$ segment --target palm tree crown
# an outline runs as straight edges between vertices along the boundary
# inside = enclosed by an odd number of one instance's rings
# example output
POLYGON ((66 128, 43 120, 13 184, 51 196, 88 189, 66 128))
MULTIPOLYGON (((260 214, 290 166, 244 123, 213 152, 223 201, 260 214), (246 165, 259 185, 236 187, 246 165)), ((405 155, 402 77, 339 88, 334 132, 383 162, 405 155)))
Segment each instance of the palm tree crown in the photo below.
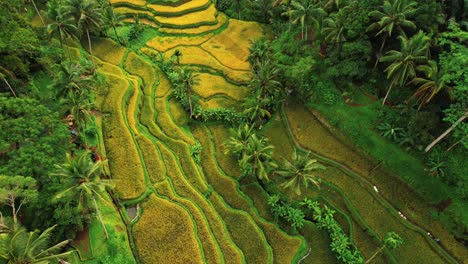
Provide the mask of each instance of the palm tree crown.
POLYGON ((293 154, 293 163, 285 159, 284 162, 285 162, 284 167, 274 172, 277 174, 286 177, 288 180, 281 185, 285 188, 291 188, 297 195, 301 195, 301 187, 308 188, 310 182, 318 188, 319 188, 320 180, 315 174, 316 171, 325 169, 326 167, 317 162, 317 160, 309 158, 310 152, 304 155, 298 154, 295 151, 293 154))
POLYGON ((66 195, 70 195, 74 197, 78 200, 80 208, 85 211, 91 207, 90 202, 93 202, 94 208, 101 223, 107 238, 108 236, 107 231, 100 214, 100 211, 96 201, 96 197, 105 202, 107 202, 103 195, 107 188, 113 188, 112 180, 102 179, 100 177, 103 173, 103 169, 104 161, 99 161, 94 164, 90 158, 90 153, 87 151, 73 159, 70 154, 67 154, 66 163, 59 165, 55 165, 55 171, 50 175, 60 177, 64 184, 64 190, 56 194, 55 198, 58 199, 66 195))
POLYGON ((386 53, 380 60, 382 62, 392 62, 385 70, 387 73, 387 78, 390 79, 390 86, 384 99, 383 104, 384 104, 390 92, 393 87, 401 87, 405 85, 408 79, 413 79, 416 75, 416 66, 427 61, 428 55, 428 50, 430 46, 430 38, 424 33, 421 31, 409 39, 407 39, 405 35, 399 36, 401 43, 401 51, 393 50, 386 53))
POLYGON ((41 233, 37 231, 29 232, 23 227, 19 227, 8 233, 0 236, 0 263, 21 264, 46 264, 56 259, 65 257, 71 253, 71 251, 60 253, 55 253, 68 244, 69 240, 63 241, 53 246, 49 246, 49 239, 55 226, 54 226, 41 233))

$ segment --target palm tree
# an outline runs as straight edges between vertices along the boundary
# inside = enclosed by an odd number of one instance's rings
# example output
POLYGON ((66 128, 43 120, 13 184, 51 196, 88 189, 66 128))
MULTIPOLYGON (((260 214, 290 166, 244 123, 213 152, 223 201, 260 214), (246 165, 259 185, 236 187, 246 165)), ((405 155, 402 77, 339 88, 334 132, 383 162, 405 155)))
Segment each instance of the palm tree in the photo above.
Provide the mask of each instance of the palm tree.
POLYGON ((94 30, 99 29, 103 22, 102 10, 94 1, 86 0, 66 0, 64 6, 65 14, 70 15, 74 17, 79 29, 85 31, 88 39, 88 43, 93 64, 95 68, 90 35, 90 31, 94 30))
POLYGON ((416 71, 421 72, 425 75, 425 78, 419 77, 414 78, 413 80, 408 83, 413 84, 418 86, 417 90, 410 99, 416 98, 420 102, 418 110, 423 106, 433 99, 434 96, 441 91, 450 87, 444 81, 443 74, 438 67, 437 62, 430 60, 427 65, 420 65, 416 67, 416 71))
POLYGON ((346 23, 345 12, 344 14, 346 8, 344 8, 339 10, 339 11, 324 19, 322 23, 323 24, 322 28, 321 33, 325 41, 335 43, 335 44, 339 53, 341 49, 341 43, 346 41, 344 24, 346 23))
POLYGON ((246 60, 251 64, 252 68, 253 67, 260 63, 259 62, 263 60, 267 60, 268 58, 271 54, 271 42, 265 39, 260 39, 256 41, 254 41, 250 40, 249 55, 246 60))
POLYGON ((105 9, 104 16, 104 17, 106 25, 112 27, 115 34, 119 43, 122 43, 117 32, 116 27, 120 25, 125 17, 121 14, 117 13, 114 12, 112 6, 110 5, 105 9))
POLYGON ((108 233, 103 221, 96 199, 97 198, 107 203, 107 202, 103 195, 107 188, 111 188, 113 186, 110 180, 100 178, 103 173, 103 169, 104 161, 99 161, 94 164, 90 158, 90 153, 86 151, 73 159, 69 153, 67 155, 65 164, 55 165, 55 171, 50 175, 60 177, 64 185, 64 190, 56 194, 55 199, 59 199, 64 196, 69 195, 76 198, 79 203, 79 207, 83 210, 86 210, 92 206, 88 203, 93 201, 93 207, 102 226, 106 237, 108 240, 108 233))
POLYGON ((308 40, 308 28, 310 23, 318 29, 319 21, 316 17, 320 17, 326 14, 324 10, 320 8, 317 4, 314 4, 314 0, 302 0, 298 1, 294 0, 290 3, 293 8, 281 14, 290 17, 292 24, 297 24, 300 20, 301 26, 301 38, 308 40))
POLYGON ((74 17, 67 17, 63 13, 63 9, 61 9, 57 1, 50 1, 47 3, 48 9, 47 16, 51 23, 47 26, 47 30, 49 35, 58 34, 60 43, 63 50, 63 43, 64 39, 69 38, 76 38, 76 34, 78 30, 74 23, 74 17))
POLYGON ((264 123, 265 119, 270 118, 271 114, 268 108, 269 108, 272 102, 271 98, 264 98, 260 95, 260 91, 254 91, 252 95, 247 97, 243 105, 244 110, 243 113, 254 126, 259 127, 264 123))
POLYGON ((91 99, 86 92, 80 91, 82 92, 69 93, 65 100, 65 104, 71 109, 69 114, 73 115, 75 123, 80 130, 80 132, 84 132, 86 125, 90 119, 93 110, 95 110, 95 106, 91 99))
POLYGON ((377 36, 383 33, 384 34, 382 43, 379 52, 381 54, 386 42, 387 38, 392 36, 394 29, 404 36, 407 36, 402 28, 416 29, 416 25, 411 21, 406 18, 410 17, 417 11, 415 2, 409 2, 406 0, 386 0, 382 7, 382 11, 375 10, 370 12, 369 16, 379 21, 371 24, 366 30, 369 31, 379 30, 376 35, 377 36))
POLYGON ((380 253, 386 248, 393 249, 395 249, 403 243, 403 241, 402 239, 397 233, 393 232, 389 232, 385 235, 384 240, 384 245, 377 250, 365 263, 369 263, 370 262, 380 253))
POLYGON ((180 92, 184 92, 188 101, 189 105, 190 113, 190 117, 194 116, 193 115, 193 108, 191 94, 192 90, 194 86, 199 85, 200 81, 198 78, 198 74, 194 74, 192 70, 181 68, 179 71, 180 82, 180 86, 178 88, 183 90, 180 92))
POLYGON ((95 74, 90 69, 78 62, 70 61, 65 61, 60 64, 57 69, 57 73, 54 77, 52 85, 57 88, 60 96, 63 97, 70 93, 87 93, 95 87, 96 81, 95 74))
POLYGON ((387 73, 387 78, 391 80, 389 88, 383 101, 383 105, 384 105, 393 87, 401 87, 405 85, 408 79, 413 79, 416 75, 416 66, 428 60, 428 50, 430 46, 430 39, 426 34, 420 31, 408 40, 404 35, 399 36, 401 43, 401 51, 392 50, 386 53, 380 60, 382 62, 392 62, 385 70, 387 73))
POLYGON ((309 158, 310 152, 304 155, 298 154, 295 151, 293 154, 293 163, 292 163, 285 159, 284 161, 285 163, 284 167, 274 172, 277 174, 286 177, 287 181, 282 184, 282 188, 291 188, 297 195, 301 195, 301 188, 303 187, 307 189, 310 183, 314 184, 319 189, 320 179, 315 175, 315 171, 324 169, 326 167, 317 162, 317 160, 309 158))
POLYGON ((253 170, 253 174, 260 180, 270 181, 269 180, 268 174, 272 168, 277 167, 272 161, 272 152, 274 147, 270 144, 266 138, 262 137, 258 138, 256 134, 254 134, 247 140, 247 146, 245 150, 245 154, 239 163, 242 167, 246 167, 251 166, 253 170))
POLYGON ((278 81, 279 75, 279 69, 271 61, 267 59, 263 59, 255 64, 254 69, 255 73, 253 79, 249 83, 249 87, 253 91, 260 91, 260 98, 269 98, 272 100, 276 99, 279 95, 283 94, 282 83, 278 81))
POLYGON ((230 131, 231 137, 226 141, 225 145, 226 149, 225 154, 233 153, 242 159, 246 150, 249 138, 254 134, 253 126, 249 126, 248 124, 244 124, 242 125, 238 125, 240 126, 236 129, 231 128, 230 131))
POLYGON ((6 234, 0 235, 0 263, 22 264, 29 263, 44 264, 49 263, 54 260, 68 256, 72 252, 70 251, 59 253, 55 253, 57 252, 68 244, 68 239, 52 246, 49 245, 51 234, 55 226, 53 226, 40 233, 37 231, 29 232, 23 227, 16 228, 6 234))

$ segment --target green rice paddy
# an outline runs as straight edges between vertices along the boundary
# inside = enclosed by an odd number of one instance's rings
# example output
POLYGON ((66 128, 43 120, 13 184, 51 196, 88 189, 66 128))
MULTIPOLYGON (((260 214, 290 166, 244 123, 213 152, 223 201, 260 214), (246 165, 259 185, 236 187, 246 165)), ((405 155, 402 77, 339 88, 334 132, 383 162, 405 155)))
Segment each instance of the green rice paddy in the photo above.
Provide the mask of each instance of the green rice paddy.
MULTIPOLYGON (((228 19, 221 13, 211 11, 214 7, 210 1, 190 1, 185 4, 162 6, 120 0, 115 2, 116 10, 131 17, 137 13, 158 25, 158 34, 139 50, 127 49, 107 39, 94 39, 95 54, 99 72, 106 76, 106 83, 100 88, 98 102, 105 115, 99 120, 102 127, 102 147, 108 158, 111 175, 116 181, 116 194, 120 199, 122 207, 139 206, 140 210, 136 220, 115 224, 117 230, 128 229, 128 234, 120 237, 138 262, 149 263, 294 263, 303 258, 301 263, 333 263, 337 261, 329 248, 330 240, 327 234, 309 222, 297 233, 275 220, 269 211, 267 203, 268 196, 258 184, 240 185, 237 180, 240 174, 236 159, 224 153, 224 142, 229 136, 229 124, 190 122, 187 114, 174 98, 167 78, 148 55, 148 51, 161 52, 167 59, 177 49, 183 53, 180 63, 198 70, 203 83, 193 91, 206 109, 238 105, 247 92, 246 83, 252 75, 245 64, 250 38, 256 39, 265 34, 261 26, 255 23, 228 19), (197 141, 202 145, 201 162, 197 163, 189 150, 197 141)), ((466 261, 466 252, 440 224, 430 218, 428 206, 404 184, 385 171, 373 170, 375 164, 342 138, 337 136, 319 121, 311 110, 301 105, 287 104, 282 111, 274 116, 261 132, 275 145, 274 158, 280 163, 283 158, 290 159, 294 150, 309 151, 328 167, 320 176, 324 184, 320 191, 306 191, 300 196, 290 195, 299 201, 305 197, 317 198, 337 211, 336 219, 367 259, 380 247, 385 233, 394 230, 406 241, 397 251, 385 251, 373 263, 453 263, 466 261), (426 234, 428 230, 442 241, 438 244, 426 234), (409 218, 400 217, 399 211, 409 218), (374 189, 374 184, 379 190, 378 194, 374 189)), ((105 222, 110 224, 116 213, 104 214, 105 222)), ((98 245, 91 245, 94 255, 100 250, 98 245)), ((279 178, 272 177, 274 182, 282 182, 279 178)))

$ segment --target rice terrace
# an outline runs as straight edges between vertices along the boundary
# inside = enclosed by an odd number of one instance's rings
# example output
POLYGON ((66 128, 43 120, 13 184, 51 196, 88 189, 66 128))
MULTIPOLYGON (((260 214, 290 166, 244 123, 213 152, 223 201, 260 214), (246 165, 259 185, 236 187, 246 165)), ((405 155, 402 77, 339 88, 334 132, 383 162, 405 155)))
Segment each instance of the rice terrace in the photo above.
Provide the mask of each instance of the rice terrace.
POLYGON ((0 263, 93 263, 97 264, 168 263, 303 263, 468 263, 468 71, 468 5, 467 1, 405 0, 9 0, 0 3, 0 263))

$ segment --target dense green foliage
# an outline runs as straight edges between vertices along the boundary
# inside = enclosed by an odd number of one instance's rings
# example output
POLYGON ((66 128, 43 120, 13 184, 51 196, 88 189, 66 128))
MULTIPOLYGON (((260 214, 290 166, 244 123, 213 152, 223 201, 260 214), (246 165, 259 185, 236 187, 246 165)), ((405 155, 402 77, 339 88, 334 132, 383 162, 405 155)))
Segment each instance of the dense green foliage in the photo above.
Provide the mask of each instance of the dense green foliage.
MULTIPOLYGON (((453 230, 459 238, 466 239, 465 231, 468 225, 468 215, 461 209, 466 202, 468 183, 466 167, 467 139, 466 114, 467 91, 466 74, 467 59, 466 4, 462 1, 451 1, 441 2, 429 0, 409 1, 405 0, 363 1, 352 0, 334 1, 293 0, 289 1, 242 1, 238 4, 218 0, 218 6, 232 16, 268 23, 272 26, 274 39, 257 42, 252 45, 251 65, 255 71, 259 55, 264 57, 271 69, 280 69, 274 72, 275 80, 280 82, 289 97, 299 98, 322 111, 332 124, 338 126, 366 151, 392 171, 400 175, 432 203, 450 200, 452 205, 440 215, 453 230), (399 162, 390 161, 384 151, 387 141, 391 141, 400 148, 399 162), (415 160, 426 165, 425 172, 420 168, 408 175, 404 165, 415 160), (269 7, 267 18, 255 15, 247 8, 254 4, 259 11, 265 6, 269 7), (349 111, 359 113, 359 107, 366 113, 361 116, 340 114, 349 111), (377 99, 384 105, 378 107, 377 99), (380 133, 381 139, 375 138, 380 133)), ((275 110, 264 107, 268 114, 260 115, 260 119, 264 119, 275 110)))

